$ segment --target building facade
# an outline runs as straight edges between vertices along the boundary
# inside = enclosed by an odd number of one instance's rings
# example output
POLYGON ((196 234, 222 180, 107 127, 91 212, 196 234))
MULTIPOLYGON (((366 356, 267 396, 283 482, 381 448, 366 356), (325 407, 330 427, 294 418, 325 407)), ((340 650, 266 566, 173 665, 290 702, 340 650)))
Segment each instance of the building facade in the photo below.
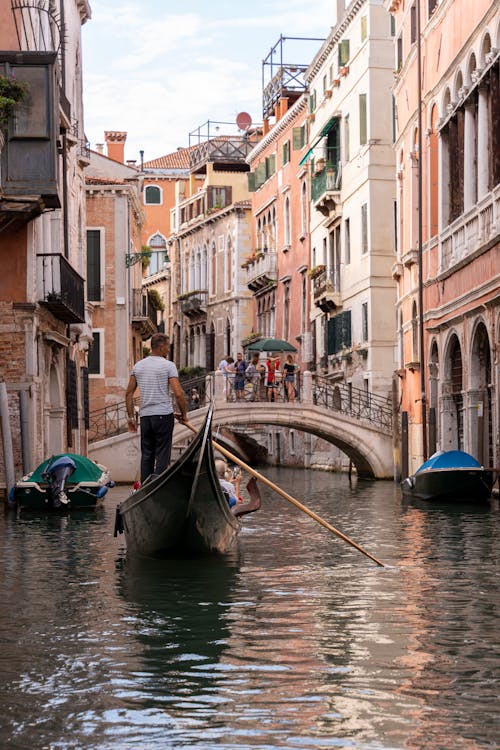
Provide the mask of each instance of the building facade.
POLYGON ((394 253, 395 170, 393 148, 392 97, 394 41, 390 16, 379 0, 353 0, 346 8, 340 0, 337 4, 337 23, 307 70, 308 92, 309 149, 302 161, 309 169, 311 205, 310 237, 311 319, 313 361, 316 372, 351 388, 389 397, 394 367, 395 311, 395 283, 391 276, 394 253))
POLYGON ((3 459, 0 469, 0 485, 10 484, 20 473, 32 470, 48 455, 68 450, 85 454, 87 449, 88 407, 87 349, 91 335, 89 311, 85 296, 86 255, 85 250, 85 204, 84 167, 88 164, 89 156, 83 128, 81 26, 91 17, 87 0, 63 0, 56 11, 53 3, 0 4, 0 50, 0 76, 24 82, 25 96, 13 114, 2 126, 0 188, 0 260, 5 270, 0 283, 0 308, 2 324, 0 330, 0 373, 6 398, 2 399, 3 459), (7 421, 10 425, 11 445, 6 445, 7 421))
POLYGON ((94 414, 108 406, 124 401, 124 395, 133 363, 143 356, 143 345, 157 330, 158 306, 143 287, 143 256, 141 252, 141 233, 145 218, 141 203, 142 176, 135 167, 123 163, 123 150, 126 133, 109 131, 105 135, 108 143, 113 143, 115 148, 107 148, 114 158, 92 151, 89 165, 86 172, 87 219, 86 237, 87 249, 87 297, 92 310, 93 335, 89 351, 89 394, 90 410, 94 414))
POLYGON ((486 466, 499 466, 499 383, 498 347, 500 339, 500 256, 499 245, 500 223, 500 11, 498 3, 486 0, 469 3, 464 0, 429 0, 407 3, 396 0, 384 3, 394 16, 396 29, 395 67, 397 75, 394 90, 397 112, 396 156, 397 160, 399 240, 394 274, 398 281, 398 355, 404 430, 402 446, 403 471, 412 472, 434 449, 462 449, 471 453, 486 466), (421 180, 421 213, 419 209, 419 180, 421 180), (419 60, 422 72, 419 86, 418 72, 419 60))

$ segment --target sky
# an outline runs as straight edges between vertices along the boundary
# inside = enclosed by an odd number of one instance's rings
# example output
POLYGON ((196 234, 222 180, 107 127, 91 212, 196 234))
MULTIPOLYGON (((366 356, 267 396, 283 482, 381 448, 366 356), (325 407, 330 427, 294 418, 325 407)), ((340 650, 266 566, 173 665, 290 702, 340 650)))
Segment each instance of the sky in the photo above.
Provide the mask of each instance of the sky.
MULTIPOLYGON (((145 162, 190 145, 190 134, 208 122, 235 123, 238 112, 248 112, 254 124, 262 122, 262 63, 281 36, 325 39, 335 22, 337 0, 153 0, 90 0, 93 18, 83 26, 84 113, 85 131, 92 148, 104 141, 104 130, 126 131, 125 158, 140 161, 140 150, 144 151, 145 162)), ((284 44, 284 61, 309 64, 321 45, 321 41, 293 41, 289 39, 284 44)), ((233 125, 219 125, 221 133, 237 132, 233 125)))

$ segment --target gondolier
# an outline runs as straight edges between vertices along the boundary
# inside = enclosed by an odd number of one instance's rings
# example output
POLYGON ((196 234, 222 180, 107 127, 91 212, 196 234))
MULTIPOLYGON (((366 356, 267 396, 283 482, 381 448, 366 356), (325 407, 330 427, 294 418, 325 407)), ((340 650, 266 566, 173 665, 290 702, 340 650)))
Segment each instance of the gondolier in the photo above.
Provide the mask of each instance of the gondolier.
POLYGON ((180 413, 174 414, 181 423, 187 422, 187 413, 184 393, 180 384, 176 365, 167 359, 170 339, 165 334, 157 333, 151 337, 151 354, 135 364, 132 370, 126 392, 126 400, 129 432, 137 432, 137 426, 135 421, 133 400, 135 391, 139 388, 141 399, 141 404, 139 413, 141 430, 141 484, 152 474, 161 474, 168 466, 170 461, 174 421, 173 394, 180 413))

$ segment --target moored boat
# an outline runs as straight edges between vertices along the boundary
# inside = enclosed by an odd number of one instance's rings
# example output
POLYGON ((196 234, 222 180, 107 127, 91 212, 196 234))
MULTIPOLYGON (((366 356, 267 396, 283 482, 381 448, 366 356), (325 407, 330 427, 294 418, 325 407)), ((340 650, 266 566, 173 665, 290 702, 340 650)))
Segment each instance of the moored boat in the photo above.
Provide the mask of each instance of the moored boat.
POLYGON ((403 496, 420 500, 437 501, 483 502, 489 499, 492 491, 494 476, 493 470, 484 468, 474 457, 463 451, 455 450, 437 452, 419 467, 415 474, 405 479, 401 484, 403 496))
POLYGON ((9 494, 9 503, 25 510, 40 511, 56 511, 93 509, 101 503, 109 488, 113 487, 114 483, 105 467, 86 457, 78 454, 66 453, 53 456, 42 463, 32 472, 25 476, 12 487, 9 494))
POLYGON ((179 553, 189 555, 212 553, 225 553, 231 548, 240 529, 240 523, 237 517, 256 510, 260 507, 260 497, 255 480, 251 479, 247 487, 251 499, 245 503, 239 503, 231 509, 220 485, 215 468, 211 437, 212 410, 209 410, 205 423, 181 457, 160 475, 149 479, 118 506, 115 527, 115 535, 124 532, 128 552, 149 556, 162 556, 179 553))

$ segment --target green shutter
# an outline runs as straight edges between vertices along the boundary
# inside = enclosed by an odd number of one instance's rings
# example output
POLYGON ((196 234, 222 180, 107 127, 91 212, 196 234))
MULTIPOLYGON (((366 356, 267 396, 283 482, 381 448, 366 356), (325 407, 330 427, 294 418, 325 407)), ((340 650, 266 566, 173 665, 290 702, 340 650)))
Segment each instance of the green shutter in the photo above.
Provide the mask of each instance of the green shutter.
POLYGON ((349 60, 350 55, 349 52, 349 41, 350 40, 346 39, 340 42, 338 49, 339 57, 339 68, 344 67, 349 60))
POLYGON ((100 244, 101 236, 100 230, 87 230, 87 299, 90 301, 101 301, 101 248, 100 244))
POLYGON ((336 317, 328 319, 327 324, 327 354, 331 355, 335 354, 338 350, 337 345, 337 338, 336 334, 337 324, 337 315, 336 317))
POLYGON ((351 311, 347 310, 337 317, 341 318, 342 334, 342 348, 350 348, 352 344, 351 327, 351 311))
POLYGON ((256 188, 255 172, 248 172, 247 174, 248 186, 248 191, 251 192, 255 192, 256 188))
POLYGON ((301 150, 305 144, 305 129, 304 125, 299 127, 294 127, 292 130, 292 146, 293 150, 301 150))
POLYGON ((359 107, 360 129, 360 145, 363 145, 367 143, 367 94, 359 94, 359 107))

